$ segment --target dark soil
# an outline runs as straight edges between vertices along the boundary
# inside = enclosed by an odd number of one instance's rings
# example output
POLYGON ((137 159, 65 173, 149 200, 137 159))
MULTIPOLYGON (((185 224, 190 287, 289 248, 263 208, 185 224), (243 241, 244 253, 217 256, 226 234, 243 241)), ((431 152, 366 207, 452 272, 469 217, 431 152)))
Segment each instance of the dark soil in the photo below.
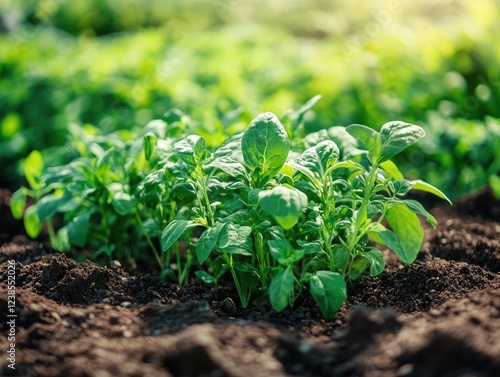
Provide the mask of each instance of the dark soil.
POLYGON ((88 261, 79 264, 65 256, 52 252, 49 247, 26 238, 19 223, 11 219, 6 204, 9 193, 0 190, 0 312, 7 313, 7 260, 16 260, 16 370, 8 368, 8 329, 5 319, 2 323, 0 375, 109 377, 114 376, 208 376, 212 377, 289 376, 387 376, 472 377, 500 376, 500 202, 486 189, 456 201, 454 207, 441 203, 431 210, 438 221, 437 229, 426 228, 425 241, 419 258, 413 265, 404 266, 388 255, 388 263, 385 273, 375 278, 363 277, 350 287, 348 301, 331 321, 324 321, 310 297, 303 297, 293 308, 275 314, 268 305, 253 306, 246 310, 240 309, 235 291, 222 287, 216 292, 208 286, 196 285, 180 289, 174 284, 158 282, 152 275, 128 275, 116 261, 104 268, 88 261))

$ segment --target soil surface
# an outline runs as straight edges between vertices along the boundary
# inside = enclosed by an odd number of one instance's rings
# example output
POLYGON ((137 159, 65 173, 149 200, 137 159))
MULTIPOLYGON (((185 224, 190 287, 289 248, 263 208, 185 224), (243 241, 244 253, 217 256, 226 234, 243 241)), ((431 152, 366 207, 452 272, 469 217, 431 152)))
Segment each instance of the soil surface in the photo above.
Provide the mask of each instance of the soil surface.
POLYGON ((438 219, 437 230, 426 227, 425 239, 418 261, 405 267, 387 253, 387 270, 377 278, 363 277, 350 287, 348 300, 333 320, 324 321, 309 295, 300 299, 293 308, 275 314, 267 304, 241 310, 235 290, 223 287, 216 291, 202 283, 181 289, 172 283, 159 282, 154 276, 127 274, 116 260, 103 267, 89 261, 79 263, 53 251, 44 243, 27 239, 22 233, 22 226, 11 218, 7 207, 9 192, 0 190, 0 309, 2 315, 0 347, 0 375, 108 377, 171 376, 241 377, 260 376, 382 376, 473 377, 500 376, 500 203, 487 188, 455 201, 453 208, 445 203, 431 204, 430 212, 438 219), (9 369, 9 328, 4 313, 8 312, 7 275, 10 260, 16 260, 15 370, 9 369))

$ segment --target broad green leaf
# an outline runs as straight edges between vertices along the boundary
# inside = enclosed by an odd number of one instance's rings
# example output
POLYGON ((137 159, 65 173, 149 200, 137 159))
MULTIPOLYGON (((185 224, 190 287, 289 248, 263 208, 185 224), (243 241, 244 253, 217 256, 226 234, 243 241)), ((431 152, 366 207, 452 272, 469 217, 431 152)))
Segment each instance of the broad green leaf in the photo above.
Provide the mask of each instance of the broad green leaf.
POLYGON ((340 309, 347 297, 347 293, 346 284, 342 275, 334 272, 326 271, 318 271, 309 278, 309 289, 313 298, 319 307, 322 314, 325 319, 331 319, 336 312, 340 309))
POLYGON ((394 180, 401 180, 405 178, 398 168, 395 163, 390 160, 386 160, 379 165, 386 173, 387 179, 394 180))
POLYGON ((252 228, 248 226, 240 226, 239 224, 229 223, 222 228, 219 239, 218 247, 224 250, 229 253, 249 256, 252 255, 253 251, 252 228))
POLYGON ((66 203, 68 199, 68 195, 59 195, 53 194, 51 195, 47 195, 43 197, 38 201, 37 206, 38 215, 41 222, 43 222, 51 218, 58 210, 59 206, 66 203))
POLYGON ((28 236, 32 238, 36 238, 40 235, 42 228, 42 224, 39 219, 36 205, 31 205, 33 206, 28 207, 25 213, 23 221, 26 232, 28 236))
POLYGON ((198 261, 201 265, 203 263, 214 249, 219 239, 222 228, 227 224, 219 222, 216 222, 213 227, 206 229, 200 237, 196 246, 196 252, 198 261))
POLYGON ((167 124, 164 120, 156 119, 152 120, 145 125, 141 131, 141 135, 146 135, 151 134, 156 136, 157 138, 164 139, 166 135, 167 125, 167 124))
POLYGON ((269 286, 269 295, 270 301, 275 311, 279 312, 286 308, 292 299, 292 297, 294 290, 294 278, 291 266, 288 266, 287 268, 280 270, 276 276, 273 279, 269 286))
POLYGON ((351 135, 357 139, 362 142, 368 152, 368 157, 372 163, 377 163, 380 159, 382 151, 382 140, 378 132, 369 127, 362 125, 357 124, 353 124, 346 127, 346 131, 351 135))
POLYGON ((425 136, 425 131, 419 126, 398 121, 394 121, 386 123, 382 126, 379 134, 382 142, 382 149, 380 158, 380 162, 389 160, 396 155, 425 136))
MULTIPOLYGON (((50 238, 50 239, 52 246, 56 251, 61 252, 65 252, 70 250, 71 249, 71 245, 69 239, 68 232, 66 227, 62 227, 62 228, 58 230, 56 235, 50 238)), ((94 252, 94 257, 96 256, 94 252)))
POLYGON ((176 155, 188 165, 195 166, 199 162, 204 160, 207 154, 205 138, 197 135, 189 135, 184 139, 174 144, 174 151, 176 155))
POLYGON ((130 214, 133 212, 135 205, 135 199, 130 195, 126 193, 122 192, 117 192, 113 194, 111 203, 114 210, 120 215, 125 216, 130 214))
POLYGON ((304 249, 294 250, 290 243, 285 239, 278 239, 276 240, 270 240, 267 242, 268 244, 271 256, 281 265, 286 266, 290 265, 298 261, 303 258, 305 253, 304 249))
POLYGON ((339 156, 339 150, 337 146, 334 142, 329 140, 325 140, 314 146, 305 150, 300 157, 296 160, 298 164, 306 167, 316 174, 321 178, 323 178, 329 166, 337 160, 339 156))
POLYGON ((423 242, 424 232, 417 215, 414 213, 403 204, 396 204, 387 210, 386 217, 388 223, 398 237, 405 250, 405 259, 401 258, 405 263, 412 263, 416 258, 423 242))
POLYGON ((333 165, 328 169, 327 174, 331 173, 334 169, 335 170, 343 168, 350 169, 355 169, 356 174, 364 170, 363 166, 361 164, 351 161, 340 161, 342 162, 338 162, 333 165))
POLYGON ((339 244, 333 246, 333 253, 335 265, 337 266, 338 270, 337 272, 341 272, 346 264, 348 259, 349 253, 347 247, 341 244, 339 244))
POLYGON ((157 141, 157 137, 154 133, 150 132, 147 132, 143 137, 143 148, 145 155, 146 160, 150 160, 154 154, 154 152, 156 145, 157 141))
POLYGON ((198 270, 194 272, 197 277, 202 281, 207 284, 213 284, 216 282, 216 278, 212 275, 205 271, 201 270, 198 270))
POLYGON ((359 144, 355 138, 347 132, 345 127, 341 126, 335 126, 327 129, 327 138, 335 142, 339 148, 341 152, 341 160, 348 160, 365 153, 366 152, 358 148, 358 144, 359 144))
POLYGON ((10 203, 9 203, 11 211, 13 217, 18 220, 21 219, 23 214, 27 199, 27 197, 22 188, 14 192, 10 199, 10 203))
POLYGON ((270 190, 264 190, 259 192, 259 206, 273 217, 285 230, 290 229, 296 224, 308 204, 308 199, 306 195, 300 191, 294 188, 290 188, 283 185, 279 185, 270 190))
POLYGON ((435 226, 437 222, 435 218, 427 211, 424 208, 418 201, 409 199, 405 199, 403 200, 396 200, 397 203, 399 203, 403 204, 412 212, 416 214, 421 215, 425 217, 427 222, 432 226, 435 227, 435 226))
POLYGON ((394 191, 396 195, 403 195, 407 194, 412 188, 413 186, 412 182, 405 179, 400 179, 402 180, 392 181, 391 183, 393 187, 394 191))
POLYGON ((385 267, 385 261, 383 255, 381 251, 375 248, 373 248, 366 252, 362 255, 369 261, 370 265, 370 274, 371 276, 375 276, 380 275, 383 271, 385 267))
POLYGON ((452 204, 451 200, 441 191, 437 188, 430 184, 424 181, 420 180, 414 180, 409 182, 413 185, 413 189, 431 193, 440 198, 445 200, 450 204, 452 204))
POLYGON ((116 147, 111 147, 101 156, 97 162, 96 167, 95 175, 101 183, 106 183, 120 180, 119 174, 114 172, 115 168, 123 169, 119 151, 114 148, 116 147))
POLYGON ((308 178, 309 178, 310 181, 315 182, 316 182, 316 180, 313 172, 308 168, 294 161, 288 160, 284 166, 289 166, 298 171, 308 178))
POLYGON ((217 158, 226 156, 231 158, 241 163, 244 162, 242 154, 241 145, 241 140, 243 136, 243 132, 241 132, 232 136, 228 139, 222 143, 220 147, 214 151, 214 157, 217 158))
POLYGON ((204 170, 218 169, 235 178, 246 178, 247 176, 246 170, 242 164, 228 156, 225 156, 217 158, 208 164, 204 166, 204 170))
POLYGON ((71 243, 72 244, 78 247, 82 247, 85 245, 88 233, 90 222, 90 212, 86 212, 73 218, 65 227, 67 230, 68 238, 71 243))
POLYGON ((146 190, 144 191, 149 192, 160 185, 164 180, 165 173, 166 169, 160 169, 151 173, 146 176, 141 184, 141 186, 146 190))
POLYGON ((24 163, 24 173, 27 180, 30 186, 34 190, 39 190, 41 187, 41 183, 42 173, 44 165, 42 156, 40 152, 34 149, 27 157, 24 163))
POLYGON ((364 273, 367 268, 369 264, 369 261, 365 258, 357 258, 352 264, 349 269, 348 274, 350 280, 355 280, 364 273))
POLYGON ((382 245, 386 246, 390 249, 404 262, 409 264, 413 262, 416 258, 416 254, 411 252, 413 250, 406 250, 402 243, 394 233, 386 228, 381 224, 377 224, 377 226, 372 228, 368 233, 368 236, 374 241, 382 245))
POLYGON ((162 233, 161 238, 162 251, 166 251, 189 229, 195 226, 190 220, 172 220, 165 228, 162 233))
POLYGON ((242 151, 245 164, 248 169, 253 171, 256 178, 256 184, 259 186, 263 185, 277 174, 287 159, 290 148, 290 142, 287 133, 277 117, 272 113, 268 112, 259 115, 252 121, 243 135, 241 142, 242 151))

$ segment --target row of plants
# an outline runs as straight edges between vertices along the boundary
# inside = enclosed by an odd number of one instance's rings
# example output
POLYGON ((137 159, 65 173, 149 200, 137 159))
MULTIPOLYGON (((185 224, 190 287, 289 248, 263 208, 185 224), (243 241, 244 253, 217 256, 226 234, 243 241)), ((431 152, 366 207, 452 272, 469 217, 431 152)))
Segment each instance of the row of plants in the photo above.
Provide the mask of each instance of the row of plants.
POLYGON ((286 112, 280 119, 272 113, 262 113, 252 120, 245 131, 231 136, 217 147, 209 147, 203 136, 192 134, 186 137, 182 115, 170 123, 160 120, 149 122, 138 135, 127 131, 102 136, 91 128, 73 128, 73 147, 79 156, 63 166, 46 167, 39 151, 32 152, 23 165, 29 187, 20 188, 12 197, 11 208, 15 218, 23 218, 28 235, 38 237, 45 222, 53 247, 61 251, 85 247, 95 251, 94 258, 118 259, 132 265, 140 259, 155 258, 163 278, 174 279, 180 286, 187 282, 192 271, 203 281, 217 286, 222 276, 230 275, 244 308, 252 302, 269 301, 277 312, 293 304, 304 291, 309 291, 326 319, 331 318, 345 301, 347 284, 364 274, 379 275, 384 269, 383 248, 389 248, 405 263, 413 263, 424 239, 419 215, 435 226, 435 220, 418 201, 404 197, 411 190, 422 190, 448 200, 441 191, 424 181, 406 179, 393 161, 394 157, 426 135, 422 127, 399 121, 385 123, 378 131, 359 124, 316 131, 303 138, 304 116, 318 100, 316 96, 298 110, 286 112), (28 197, 34 203, 25 210, 28 197))
MULTIPOLYGON (((170 22, 171 15, 166 15, 164 24, 134 33, 92 38, 67 34, 54 27, 65 28, 62 22, 70 14, 87 14, 91 5, 78 5, 73 2, 57 1, 52 22, 37 24, 23 23, 0 36, 0 156, 5 166, 0 176, 1 185, 16 187, 21 183, 16 164, 34 149, 40 150, 46 159, 58 159, 61 164, 66 156, 46 149, 66 144, 69 133, 67 123, 92 124, 106 132, 122 129, 134 129, 151 119, 162 118, 168 108, 182 108, 197 120, 190 131, 204 137, 210 146, 217 146, 230 135, 243 129, 255 114, 270 109, 286 109, 304 101, 316 93, 322 93, 326 99, 307 115, 304 134, 337 125, 356 123, 380 125, 391 119, 404 118, 413 123, 426 124, 432 140, 441 140, 441 134, 434 135, 435 128, 447 139, 455 137, 464 123, 455 119, 477 120, 478 124, 484 123, 486 115, 499 118, 498 72, 491 58, 495 52, 497 27, 494 8, 486 7, 487 1, 466 5, 460 16, 444 18, 442 24, 423 18, 410 18, 404 22, 412 28, 399 33, 401 10, 372 33, 365 27, 374 23, 367 14, 350 33, 346 28, 341 36, 334 31, 318 36, 300 33, 288 24, 279 29, 253 21, 235 26, 231 18, 207 23, 202 19, 197 27, 194 17, 182 12, 179 20, 170 22), (435 127, 436 111, 447 127, 435 127), (192 20, 183 25, 183 17, 192 20)), ((431 158, 434 162, 430 170, 426 148, 421 148, 418 153, 424 158, 414 158, 403 153, 398 164, 424 177, 429 171, 437 171, 426 178, 432 183, 448 189, 455 196, 486 183, 488 179, 469 177, 470 183, 461 186, 448 178, 449 164, 445 167, 436 163, 457 155, 446 142, 431 158)), ((30 2, 27 12, 40 13, 44 8, 43 2, 30 2)), ((459 159, 453 162, 455 175, 468 166, 459 159)), ((121 2, 107 1, 108 13, 120 7, 121 2)), ((232 11, 234 19, 242 11, 235 7, 232 11)), ((486 150, 493 150, 494 144, 488 144, 486 150)), ((464 160, 474 160, 472 154, 464 160)), ((155 1, 152 10, 160 5, 155 1)))

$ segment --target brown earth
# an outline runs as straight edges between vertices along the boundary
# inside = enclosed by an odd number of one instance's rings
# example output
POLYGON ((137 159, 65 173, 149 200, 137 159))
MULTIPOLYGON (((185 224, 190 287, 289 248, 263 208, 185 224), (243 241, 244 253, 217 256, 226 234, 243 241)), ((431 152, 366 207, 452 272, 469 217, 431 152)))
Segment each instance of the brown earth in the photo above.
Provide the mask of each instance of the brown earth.
POLYGON ((22 227, 10 218, 7 206, 8 191, 0 191, 0 313, 8 313, 7 282, 8 260, 16 260, 16 296, 15 371, 9 368, 6 317, 2 322, 0 375, 105 377, 110 376, 242 377, 259 376, 386 376, 473 377, 500 376, 500 204, 487 188, 456 201, 453 207, 440 203, 430 210, 439 222, 436 231, 427 227, 424 245, 418 259, 413 265, 403 266, 389 256, 386 271, 377 278, 363 277, 350 287, 348 301, 331 321, 324 321, 310 297, 304 297, 292 308, 275 314, 268 305, 253 306, 245 310, 240 309, 235 291, 224 287, 215 292, 211 287, 199 284, 180 289, 174 284, 160 282, 150 275, 129 275, 114 261, 104 268, 88 261, 79 264, 22 235, 22 227))

